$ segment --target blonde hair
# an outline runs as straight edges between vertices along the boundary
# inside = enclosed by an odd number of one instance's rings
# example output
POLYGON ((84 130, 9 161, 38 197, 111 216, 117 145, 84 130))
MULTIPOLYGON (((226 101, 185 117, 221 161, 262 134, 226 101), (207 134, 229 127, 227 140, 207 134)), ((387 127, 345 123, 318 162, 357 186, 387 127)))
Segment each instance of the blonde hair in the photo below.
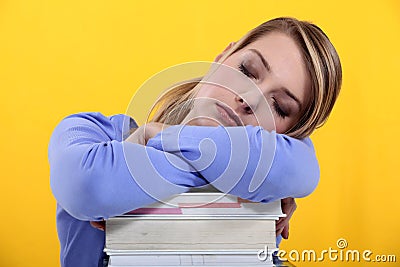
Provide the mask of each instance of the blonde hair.
MULTIPOLYGON (((280 32, 286 34, 294 40, 301 52, 306 67, 311 79, 311 101, 296 124, 284 133, 295 138, 304 138, 310 135, 316 128, 320 127, 325 123, 329 116, 339 93, 342 81, 342 70, 339 57, 335 49, 326 35, 319 27, 311 23, 287 17, 283 17, 266 21, 249 32, 231 47, 218 61, 222 62, 231 55, 244 48, 251 43, 271 32, 280 32)), ((180 124, 192 108, 193 99, 197 90, 193 90, 202 78, 197 78, 192 80, 183 82, 174 87, 161 96, 155 105, 157 109, 152 121, 170 124, 180 124)))

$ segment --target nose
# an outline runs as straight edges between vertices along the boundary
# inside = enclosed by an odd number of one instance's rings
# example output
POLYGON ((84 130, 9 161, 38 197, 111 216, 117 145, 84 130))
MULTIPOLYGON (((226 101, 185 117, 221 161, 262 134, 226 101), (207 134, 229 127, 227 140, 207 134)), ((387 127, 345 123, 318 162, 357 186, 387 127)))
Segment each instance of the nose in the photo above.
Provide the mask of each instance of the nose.
POLYGON ((240 109, 240 111, 241 111, 247 114, 253 114, 257 108, 258 103, 259 101, 259 97, 258 97, 254 94, 249 94, 245 95, 240 95, 242 96, 237 95, 235 98, 236 102, 237 102, 240 109))
POLYGON ((236 96, 235 100, 239 103, 239 107, 240 111, 244 112, 248 114, 252 114, 253 113, 251 108, 248 104, 247 106, 247 103, 243 100, 244 99, 238 96, 236 96))

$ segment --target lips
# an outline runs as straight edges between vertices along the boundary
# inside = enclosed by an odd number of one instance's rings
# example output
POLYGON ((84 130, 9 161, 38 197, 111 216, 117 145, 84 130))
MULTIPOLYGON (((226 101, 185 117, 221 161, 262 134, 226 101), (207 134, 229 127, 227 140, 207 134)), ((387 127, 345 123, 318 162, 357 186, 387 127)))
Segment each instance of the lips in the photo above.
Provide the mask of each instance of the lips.
POLYGON ((228 125, 226 126, 243 126, 243 125, 240 119, 232 110, 232 109, 227 106, 220 103, 216 103, 217 109, 221 116, 220 116, 223 121, 228 125))

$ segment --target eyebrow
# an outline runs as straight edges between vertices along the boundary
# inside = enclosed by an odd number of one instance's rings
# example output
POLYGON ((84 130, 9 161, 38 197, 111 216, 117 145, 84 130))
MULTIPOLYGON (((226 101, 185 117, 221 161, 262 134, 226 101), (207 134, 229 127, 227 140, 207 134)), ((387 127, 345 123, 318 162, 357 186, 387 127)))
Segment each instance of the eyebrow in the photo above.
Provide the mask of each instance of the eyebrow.
POLYGON ((254 49, 249 49, 249 51, 253 51, 252 52, 257 54, 265 67, 269 73, 271 71, 271 67, 270 66, 266 60, 263 56, 258 50, 254 49))

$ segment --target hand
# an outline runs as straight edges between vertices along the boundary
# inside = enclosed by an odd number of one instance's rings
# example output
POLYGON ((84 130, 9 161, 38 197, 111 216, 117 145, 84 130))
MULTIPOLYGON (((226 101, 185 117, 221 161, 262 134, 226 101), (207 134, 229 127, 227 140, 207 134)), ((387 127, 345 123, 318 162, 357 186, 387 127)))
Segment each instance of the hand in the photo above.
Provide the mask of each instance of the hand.
POLYGON ((91 226, 99 230, 104 231, 105 229, 105 222, 104 220, 102 221, 92 221, 90 222, 91 226))
POLYGON ((152 138, 160 132, 170 126, 166 124, 154 122, 150 122, 136 129, 125 141, 145 145, 147 144, 148 140, 152 138))
POLYGON ((295 198, 286 198, 281 200, 281 204, 282 212, 286 214, 288 216, 280 218, 276 223, 276 234, 277 236, 281 234, 284 239, 288 239, 289 235, 289 221, 297 207, 296 203, 294 199, 295 198))

